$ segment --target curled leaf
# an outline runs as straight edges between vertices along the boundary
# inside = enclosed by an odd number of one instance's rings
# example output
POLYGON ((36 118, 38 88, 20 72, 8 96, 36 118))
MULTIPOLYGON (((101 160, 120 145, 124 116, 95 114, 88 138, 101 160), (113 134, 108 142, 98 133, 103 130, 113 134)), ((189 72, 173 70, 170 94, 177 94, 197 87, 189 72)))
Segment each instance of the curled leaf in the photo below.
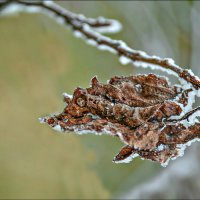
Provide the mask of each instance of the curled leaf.
POLYGON ((171 117, 178 116, 183 112, 183 108, 188 104, 185 91, 177 87, 171 87, 165 78, 159 77, 153 74, 143 75, 124 77, 114 77, 109 80, 107 84, 100 83, 96 77, 92 79, 90 87, 85 89, 81 88, 76 88, 72 96, 64 94, 64 101, 68 104, 60 114, 42 118, 42 122, 45 122, 53 128, 64 132, 73 131, 80 134, 84 133, 107 134, 117 137, 126 145, 113 160, 115 162, 126 162, 131 160, 136 156, 158 162, 165 166, 171 158, 172 159, 182 155, 182 151, 187 143, 192 140, 199 137, 199 126, 195 126, 187 127, 180 122, 176 122, 170 121, 171 117))

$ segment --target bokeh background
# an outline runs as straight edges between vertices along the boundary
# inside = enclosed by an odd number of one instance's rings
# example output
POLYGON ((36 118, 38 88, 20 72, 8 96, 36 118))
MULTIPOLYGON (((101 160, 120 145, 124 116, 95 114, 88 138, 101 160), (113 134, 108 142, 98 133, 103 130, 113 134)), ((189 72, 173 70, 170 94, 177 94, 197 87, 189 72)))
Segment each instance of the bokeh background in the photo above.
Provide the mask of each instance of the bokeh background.
MULTIPOLYGON (((147 161, 143 161, 137 158, 129 164, 112 164, 112 158, 123 145, 117 139, 107 136, 61 134, 38 122, 39 117, 62 110, 63 106, 62 97, 63 92, 72 93, 77 86, 88 87, 91 78, 96 74, 102 83, 115 75, 126 75, 151 72, 147 70, 135 68, 131 65, 122 66, 116 56, 87 45, 83 40, 75 38, 71 32, 43 14, 21 14, 10 16, 4 16, 0 18, 0 160, 0 198, 19 198, 44 198, 49 199, 54 198, 86 199, 133 198, 189 199, 200 198, 200 144, 195 144, 188 148, 185 156, 171 162, 167 168, 162 168, 158 164, 147 161)), ((81 13, 89 17, 96 17, 101 16, 117 19, 123 24, 122 32, 112 35, 112 38, 124 40, 133 48, 146 51, 151 55, 157 55, 161 57, 170 57, 176 60, 177 64, 183 67, 192 69, 196 75, 200 75, 199 59, 200 49, 200 2, 196 1, 56 1, 61 5, 77 13, 81 13)))

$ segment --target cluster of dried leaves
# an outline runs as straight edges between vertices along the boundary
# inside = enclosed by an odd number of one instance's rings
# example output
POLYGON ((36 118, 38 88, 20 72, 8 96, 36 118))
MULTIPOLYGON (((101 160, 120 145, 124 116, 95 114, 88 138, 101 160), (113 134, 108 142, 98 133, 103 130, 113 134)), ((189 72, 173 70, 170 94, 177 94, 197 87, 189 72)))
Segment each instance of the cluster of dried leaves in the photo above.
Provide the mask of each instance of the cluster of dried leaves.
POLYGON ((175 64, 172 59, 163 59, 156 56, 150 56, 143 52, 132 49, 126 45, 123 41, 113 40, 101 34, 102 32, 106 33, 119 31, 120 27, 117 21, 103 18, 93 19, 72 13, 50 1, 7 0, 0 0, 0 12, 11 5, 15 7, 7 11, 23 10, 31 13, 36 11, 45 13, 64 25, 68 25, 76 34, 76 36, 83 38, 87 43, 108 51, 115 53, 128 63, 132 62, 135 66, 144 67, 151 67, 153 70, 158 68, 174 74, 183 82, 187 84, 180 86, 170 86, 167 80, 153 74, 124 77, 112 77, 107 84, 100 83, 95 76, 92 80, 91 87, 85 89, 77 88, 72 97, 66 94, 64 96, 64 100, 67 104, 62 113, 42 118, 40 122, 45 122, 55 129, 62 131, 73 131, 79 133, 84 133, 107 134, 118 137, 126 146, 122 148, 118 155, 114 158, 114 162, 125 162, 129 161, 136 156, 158 162, 165 166, 170 159, 174 159, 182 155, 185 147, 195 140, 200 139, 200 123, 195 117, 191 124, 191 115, 199 115, 200 107, 192 110, 193 96, 200 96, 200 79, 194 75, 191 71, 183 69, 175 64), (35 9, 25 9, 30 7, 35 9), (190 120, 189 124, 186 120, 190 120), (186 107, 190 109, 189 112, 186 107))
POLYGON ((176 86, 170 87, 166 79, 153 74, 143 75, 124 77, 112 77, 107 84, 100 83, 95 76, 91 82, 91 87, 85 89, 79 88, 75 90, 72 98, 64 94, 64 100, 67 104, 62 113, 54 116, 43 118, 43 122, 47 123, 53 127, 59 128, 63 131, 73 131, 79 133, 84 132, 100 134, 107 134, 118 137, 126 145, 114 159, 114 162, 120 162, 129 160, 137 155, 143 158, 158 162, 162 164, 166 164, 170 158, 175 158, 181 154, 181 144, 185 144, 189 141, 200 136, 200 126, 196 126, 185 127, 181 122, 170 120, 171 117, 178 115, 183 112, 179 102, 187 105, 188 101, 184 90, 176 86), (179 95, 180 97, 178 103, 173 100, 179 95))

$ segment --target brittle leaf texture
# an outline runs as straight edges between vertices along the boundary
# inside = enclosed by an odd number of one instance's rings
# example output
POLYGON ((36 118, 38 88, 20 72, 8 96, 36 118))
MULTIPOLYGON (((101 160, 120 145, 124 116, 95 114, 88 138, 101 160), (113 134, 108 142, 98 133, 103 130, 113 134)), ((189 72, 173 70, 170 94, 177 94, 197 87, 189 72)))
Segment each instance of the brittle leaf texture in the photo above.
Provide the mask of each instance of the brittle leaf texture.
POLYGON ((182 155, 185 148, 191 142, 200 137, 200 125, 196 123, 190 126, 186 125, 181 121, 171 120, 172 117, 179 117, 188 103, 187 98, 186 91, 177 86, 170 86, 167 80, 154 74, 147 75, 140 75, 125 77, 120 77, 116 76, 111 78, 107 84, 100 83, 95 76, 91 81, 91 86, 85 89, 81 88, 76 88, 72 96, 64 93, 64 100, 67 105, 61 113, 41 118, 41 122, 46 123, 56 130, 64 132, 74 131, 79 134, 90 133, 99 135, 106 134, 118 137, 125 145, 113 161, 117 163, 124 162, 129 162, 135 157, 139 156, 143 159, 146 159, 158 162, 165 167, 169 160, 182 155))

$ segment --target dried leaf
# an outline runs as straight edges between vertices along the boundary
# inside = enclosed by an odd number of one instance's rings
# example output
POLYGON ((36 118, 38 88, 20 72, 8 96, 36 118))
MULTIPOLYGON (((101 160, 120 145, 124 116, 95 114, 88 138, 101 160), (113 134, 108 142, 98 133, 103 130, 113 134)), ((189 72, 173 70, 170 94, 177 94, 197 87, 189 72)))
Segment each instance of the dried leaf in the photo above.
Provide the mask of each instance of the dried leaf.
POLYGON ((158 162, 164 165, 172 158, 182 155, 183 146, 189 141, 199 137, 199 126, 186 128, 181 122, 175 123, 169 121, 170 117, 180 115, 182 111, 180 104, 181 100, 186 105, 188 104, 186 96, 188 92, 176 87, 170 87, 166 79, 157 76, 153 74, 143 75, 124 77, 112 77, 107 84, 100 83, 95 76, 91 82, 91 87, 85 89, 79 88, 75 89, 73 96, 64 95, 64 100, 67 104, 61 114, 43 118, 42 121, 45 122, 55 129, 62 131, 73 131, 77 133, 84 133, 107 134, 117 136, 121 141, 127 145, 119 153, 114 159, 114 162, 124 162, 129 161, 136 156, 158 162), (178 103, 175 100, 179 95, 178 103))

